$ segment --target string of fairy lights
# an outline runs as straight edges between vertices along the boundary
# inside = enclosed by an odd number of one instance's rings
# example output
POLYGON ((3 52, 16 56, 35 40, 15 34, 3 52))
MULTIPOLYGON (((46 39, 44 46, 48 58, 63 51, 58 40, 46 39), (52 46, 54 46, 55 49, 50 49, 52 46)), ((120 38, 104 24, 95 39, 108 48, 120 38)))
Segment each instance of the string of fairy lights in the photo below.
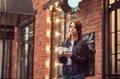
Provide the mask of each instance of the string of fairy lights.
MULTIPOLYGON (((51 5, 47 11, 47 16, 46 21, 47 25, 46 32, 46 36, 47 40, 46 45, 46 55, 47 55, 45 64, 46 66, 46 68, 45 79, 49 79, 50 77, 50 72, 49 74, 50 70, 50 51, 51 53, 50 48, 51 48, 50 45, 51 31, 51 27, 50 29, 51 25, 51 12, 53 8, 54 7, 57 11, 61 11, 61 8, 59 6, 59 2, 56 2, 52 5, 51 5)), ((54 31, 55 33, 55 35, 54 35, 57 40, 58 38, 58 37, 62 34, 58 32, 60 31, 56 30, 54 31)), ((54 66, 56 69, 56 73, 57 72, 57 70, 58 65, 59 65, 58 61, 55 61, 54 66)), ((59 23, 61 20, 57 17, 55 17, 54 21, 55 23, 59 23)), ((53 47, 55 47, 54 51, 55 51, 56 54, 58 50, 57 46, 59 45, 57 44, 53 47)), ((57 73, 56 74, 54 78, 52 79, 58 79, 57 74, 57 73)))

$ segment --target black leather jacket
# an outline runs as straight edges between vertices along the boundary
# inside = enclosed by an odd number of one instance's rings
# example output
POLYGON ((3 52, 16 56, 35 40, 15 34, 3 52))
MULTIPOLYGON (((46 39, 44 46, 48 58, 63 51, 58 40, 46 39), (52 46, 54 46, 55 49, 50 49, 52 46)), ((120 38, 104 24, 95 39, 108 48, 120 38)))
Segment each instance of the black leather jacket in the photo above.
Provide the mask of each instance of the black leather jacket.
MULTIPOLYGON (((75 74, 85 74, 86 61, 87 55, 87 51, 89 48, 86 42, 81 40, 76 40, 74 43, 72 53, 74 54, 71 56, 72 62, 72 72, 73 76, 75 74)), ((58 57, 60 63, 63 63, 63 70, 62 68, 63 74, 64 74, 66 70, 67 57, 63 56, 62 57, 58 57)), ((63 46, 69 47, 67 46, 71 45, 70 41, 68 39, 64 44, 63 42, 63 46)))

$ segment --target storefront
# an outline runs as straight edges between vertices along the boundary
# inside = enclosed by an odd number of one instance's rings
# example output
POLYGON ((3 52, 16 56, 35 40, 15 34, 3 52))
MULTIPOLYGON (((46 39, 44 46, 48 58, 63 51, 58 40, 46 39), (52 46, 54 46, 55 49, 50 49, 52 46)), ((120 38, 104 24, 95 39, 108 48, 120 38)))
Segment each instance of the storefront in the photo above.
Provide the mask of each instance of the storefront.
POLYGON ((33 6, 32 0, 18 1, 20 0, 0 0, 0 79, 32 79, 32 75, 33 69, 32 64, 33 66, 33 44, 34 30, 35 16, 36 12, 33 6), (28 68, 31 68, 31 70, 28 70, 28 68))

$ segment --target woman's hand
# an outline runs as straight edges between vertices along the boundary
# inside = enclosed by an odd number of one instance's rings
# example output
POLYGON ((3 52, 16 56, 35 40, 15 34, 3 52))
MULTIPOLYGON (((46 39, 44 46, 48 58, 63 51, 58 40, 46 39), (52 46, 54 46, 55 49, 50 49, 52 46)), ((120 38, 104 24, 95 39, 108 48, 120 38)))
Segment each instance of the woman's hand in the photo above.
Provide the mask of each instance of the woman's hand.
POLYGON ((65 51, 63 52, 61 53, 63 54, 58 54, 59 57, 65 56, 66 57, 71 57, 72 56, 72 52, 70 51, 65 51))
POLYGON ((70 51, 65 51, 67 52, 63 54, 65 55, 63 56, 70 57, 72 56, 72 52, 70 51))
POLYGON ((64 56, 63 52, 62 54, 58 54, 58 57, 60 57, 64 56))

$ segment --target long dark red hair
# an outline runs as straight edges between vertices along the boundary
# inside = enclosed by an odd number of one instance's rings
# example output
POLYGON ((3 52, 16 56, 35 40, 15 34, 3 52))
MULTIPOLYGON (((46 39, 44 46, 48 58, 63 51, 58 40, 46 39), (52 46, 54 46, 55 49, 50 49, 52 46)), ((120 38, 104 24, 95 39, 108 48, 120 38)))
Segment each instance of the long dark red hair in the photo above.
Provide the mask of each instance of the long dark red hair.
POLYGON ((75 21, 71 21, 69 25, 70 27, 71 23, 74 23, 75 25, 75 27, 78 33, 78 38, 81 39, 82 31, 82 25, 80 21, 78 20, 73 20, 75 21))

